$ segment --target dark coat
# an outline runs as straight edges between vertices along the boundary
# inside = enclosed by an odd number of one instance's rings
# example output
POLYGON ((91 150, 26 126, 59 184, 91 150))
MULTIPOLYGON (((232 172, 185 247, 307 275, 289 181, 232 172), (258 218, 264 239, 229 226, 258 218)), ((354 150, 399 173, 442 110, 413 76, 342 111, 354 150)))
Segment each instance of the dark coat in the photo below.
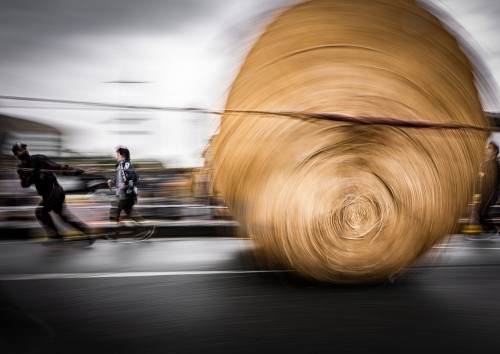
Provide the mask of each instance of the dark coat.
POLYGON ((63 189, 59 184, 55 175, 53 172, 44 172, 40 170, 74 171, 67 174, 79 174, 84 171, 65 164, 60 164, 50 160, 49 158, 43 155, 27 155, 18 165, 18 174, 21 181, 21 186, 27 188, 34 184, 39 195, 43 197, 43 202, 51 204, 61 202, 64 200, 65 194, 63 189))

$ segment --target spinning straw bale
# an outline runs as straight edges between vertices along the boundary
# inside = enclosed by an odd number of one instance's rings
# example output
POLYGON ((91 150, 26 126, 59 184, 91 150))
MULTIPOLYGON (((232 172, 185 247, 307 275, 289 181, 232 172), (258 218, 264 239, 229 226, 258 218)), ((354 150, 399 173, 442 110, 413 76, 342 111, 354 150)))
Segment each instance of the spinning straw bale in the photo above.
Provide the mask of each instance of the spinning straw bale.
POLYGON ((371 124, 321 119, 301 119, 264 112, 335 112, 351 117, 395 119, 414 122, 450 123, 488 127, 490 123, 484 115, 475 84, 472 66, 455 39, 436 17, 413 1, 371 0, 313 0, 289 8, 270 24, 248 54, 230 90, 217 139, 214 143, 215 185, 225 199, 235 219, 240 222, 243 232, 254 240, 268 262, 297 270, 301 274, 314 280, 341 283, 367 283, 381 281, 397 273, 455 230, 474 190, 483 159, 487 132, 479 130, 426 128, 385 124, 371 124))

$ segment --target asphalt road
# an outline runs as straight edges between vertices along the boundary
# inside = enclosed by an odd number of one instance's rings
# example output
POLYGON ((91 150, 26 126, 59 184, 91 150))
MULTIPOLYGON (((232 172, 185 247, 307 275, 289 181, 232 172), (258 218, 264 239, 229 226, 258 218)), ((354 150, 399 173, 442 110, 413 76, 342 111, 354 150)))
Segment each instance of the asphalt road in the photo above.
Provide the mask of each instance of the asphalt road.
POLYGON ((210 238, 156 239, 150 242, 122 244, 99 240, 91 247, 72 245, 45 247, 28 241, 0 243, 0 353, 308 353, 367 352, 400 353, 446 352, 453 353, 500 353, 500 240, 472 241, 457 236, 437 247, 424 259, 391 283, 367 286, 342 286, 310 283, 285 270, 267 269, 254 261, 251 241, 226 238, 210 238))

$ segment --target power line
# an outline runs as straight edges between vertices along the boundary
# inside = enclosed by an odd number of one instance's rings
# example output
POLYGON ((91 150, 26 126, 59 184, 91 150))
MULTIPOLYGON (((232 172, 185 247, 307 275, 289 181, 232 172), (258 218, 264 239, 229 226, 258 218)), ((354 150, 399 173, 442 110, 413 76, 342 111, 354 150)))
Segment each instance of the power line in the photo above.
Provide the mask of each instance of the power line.
POLYGON ((353 123, 363 125, 384 125, 400 127, 416 128, 445 129, 458 130, 460 129, 491 132, 500 131, 500 127, 490 126, 478 126, 465 124, 436 122, 421 120, 410 120, 388 117, 354 116, 339 113, 327 112, 291 111, 248 110, 230 109, 226 109, 222 111, 211 110, 203 108, 191 107, 158 106, 144 105, 126 105, 97 102, 53 99, 19 96, 0 95, 0 99, 37 102, 84 105, 96 107, 128 109, 135 110, 155 110, 177 112, 190 112, 202 114, 222 115, 227 114, 235 114, 270 115, 300 119, 305 120, 324 120, 353 123))

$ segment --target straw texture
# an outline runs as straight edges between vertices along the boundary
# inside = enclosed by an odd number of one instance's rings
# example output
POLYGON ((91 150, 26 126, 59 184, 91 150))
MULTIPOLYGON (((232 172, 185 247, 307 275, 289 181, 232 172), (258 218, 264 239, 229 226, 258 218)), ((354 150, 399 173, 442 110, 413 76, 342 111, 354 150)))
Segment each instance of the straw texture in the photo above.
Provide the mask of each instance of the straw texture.
MULTIPOLYGON (((215 187, 224 197, 234 217, 240 222, 245 235, 251 237, 260 248, 267 262, 294 269, 304 276, 321 281, 340 283, 367 283, 381 281, 395 275, 455 229, 477 184, 477 177, 482 166, 487 133, 475 131, 378 126, 319 120, 303 121, 263 114, 226 113, 222 116, 220 132, 214 142, 215 187)), ((230 90, 226 105, 226 110, 250 110, 334 112, 342 114, 488 126, 478 95, 471 65, 454 38, 433 15, 412 1, 356 0, 313 0, 289 8, 271 23, 248 54, 230 90)))

